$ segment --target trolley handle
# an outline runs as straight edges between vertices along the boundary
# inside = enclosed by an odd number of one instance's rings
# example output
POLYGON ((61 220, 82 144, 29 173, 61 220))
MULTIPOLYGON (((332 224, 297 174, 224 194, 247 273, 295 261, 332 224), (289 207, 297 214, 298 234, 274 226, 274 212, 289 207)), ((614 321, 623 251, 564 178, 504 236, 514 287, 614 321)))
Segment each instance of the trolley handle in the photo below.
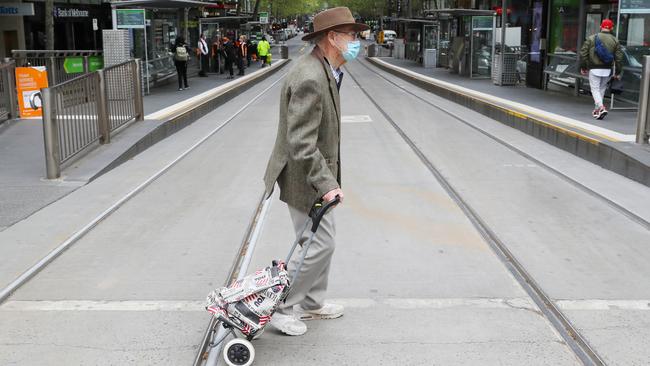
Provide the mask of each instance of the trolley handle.
POLYGON ((338 194, 333 200, 328 202, 324 205, 322 198, 316 201, 312 207, 311 212, 310 210, 309 216, 312 220, 312 227, 311 229, 312 233, 316 233, 321 221, 324 216, 329 210, 335 206, 340 203, 340 198, 338 194))

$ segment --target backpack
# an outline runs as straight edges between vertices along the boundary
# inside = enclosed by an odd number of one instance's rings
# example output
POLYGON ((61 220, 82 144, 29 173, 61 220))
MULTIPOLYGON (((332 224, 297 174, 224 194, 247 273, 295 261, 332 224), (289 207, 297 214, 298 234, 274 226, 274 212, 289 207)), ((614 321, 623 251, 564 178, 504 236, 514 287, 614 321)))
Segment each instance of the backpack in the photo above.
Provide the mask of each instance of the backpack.
POLYGON ((188 61, 189 59, 189 55, 184 45, 181 45, 176 47, 175 51, 175 60, 178 61, 188 61))
POLYGON ((594 41, 595 39, 595 52, 598 57, 603 63, 607 65, 611 65, 614 60, 614 56, 612 52, 611 53, 596 34, 594 41))

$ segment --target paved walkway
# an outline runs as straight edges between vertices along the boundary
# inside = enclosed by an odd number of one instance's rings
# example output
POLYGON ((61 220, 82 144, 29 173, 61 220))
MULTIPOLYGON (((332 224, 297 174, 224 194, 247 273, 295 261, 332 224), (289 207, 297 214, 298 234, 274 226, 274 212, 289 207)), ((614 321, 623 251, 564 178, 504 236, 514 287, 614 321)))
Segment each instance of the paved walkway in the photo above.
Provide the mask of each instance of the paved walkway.
POLYGON ((549 84, 549 90, 545 91, 524 86, 495 86, 492 81, 487 79, 472 79, 453 74, 449 70, 441 68, 426 68, 415 62, 407 60, 382 57, 381 60, 400 67, 440 80, 453 83, 459 86, 521 103, 546 111, 561 115, 576 120, 605 128, 628 135, 636 134, 636 111, 624 110, 612 110, 605 120, 596 120, 591 117, 591 112, 593 108, 593 101, 590 96, 572 96, 573 90, 549 84))
MULTIPOLYGON (((42 124, 41 119, 28 119, 6 122, 0 130, 0 231, 32 214, 36 211, 68 194, 86 183, 107 166, 118 156, 160 125, 163 121, 147 119, 151 114, 216 88, 238 80, 237 76, 232 80, 223 75, 210 74, 207 78, 193 77, 189 79, 190 89, 178 92, 176 79, 170 80, 167 84, 151 90, 149 95, 144 97, 145 122, 133 124, 112 138, 111 144, 99 147, 65 168, 63 172, 63 178, 58 180, 45 180, 45 163, 42 124)), ((253 63, 246 74, 258 71, 260 67, 253 63)))

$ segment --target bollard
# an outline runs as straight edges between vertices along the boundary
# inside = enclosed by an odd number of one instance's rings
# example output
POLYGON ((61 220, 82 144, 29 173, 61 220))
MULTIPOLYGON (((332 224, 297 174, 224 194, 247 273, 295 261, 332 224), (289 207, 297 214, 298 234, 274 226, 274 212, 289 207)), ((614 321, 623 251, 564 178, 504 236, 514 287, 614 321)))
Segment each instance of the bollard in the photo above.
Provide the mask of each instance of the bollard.
POLYGON ((140 61, 141 60, 137 59, 131 62, 133 62, 131 67, 134 92, 135 111, 137 115, 136 117, 136 121, 143 121, 144 119, 143 95, 142 91, 141 78, 141 66, 140 61))
MULTIPOLYGON (((96 85, 98 91, 96 103, 97 103, 97 116, 98 130, 100 134, 100 143, 105 144, 110 143, 110 130, 109 121, 110 121, 108 113, 106 87, 104 70, 102 69, 97 71, 98 79, 98 85, 96 85)), ((93 82, 92 77, 88 82, 93 82)))
POLYGON ((639 105, 637 117, 637 125, 636 142, 640 144, 648 143, 648 140, 650 132, 650 124, 648 120, 650 116, 648 112, 650 101, 650 56, 643 56, 643 68, 639 99, 639 105))
POLYGON ((56 179, 60 177, 60 144, 58 127, 57 122, 54 116, 56 117, 55 104, 52 100, 52 94, 49 88, 45 88, 41 90, 43 118, 44 143, 46 163, 46 175, 48 179, 56 179))

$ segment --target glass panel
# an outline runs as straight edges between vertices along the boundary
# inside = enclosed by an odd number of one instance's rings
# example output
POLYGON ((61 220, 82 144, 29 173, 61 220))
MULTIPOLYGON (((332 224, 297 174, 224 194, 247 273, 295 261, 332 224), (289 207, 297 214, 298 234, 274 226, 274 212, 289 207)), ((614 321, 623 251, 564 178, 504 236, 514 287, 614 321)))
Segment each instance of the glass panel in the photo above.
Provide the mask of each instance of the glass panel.
POLYGON ((477 16, 472 18, 472 48, 471 50, 472 64, 471 77, 490 77, 491 71, 492 56, 493 32, 493 16, 477 16))
POLYGON ((638 104, 640 83, 642 73, 642 60, 644 55, 650 55, 650 14, 634 13, 626 13, 620 15, 620 23, 618 31, 620 43, 623 47, 624 54, 622 79, 624 92, 616 96, 617 101, 620 99, 638 104))
POLYGON ((552 0, 551 11, 551 24, 549 44, 549 53, 576 53, 578 32, 579 6, 579 0, 552 0))

